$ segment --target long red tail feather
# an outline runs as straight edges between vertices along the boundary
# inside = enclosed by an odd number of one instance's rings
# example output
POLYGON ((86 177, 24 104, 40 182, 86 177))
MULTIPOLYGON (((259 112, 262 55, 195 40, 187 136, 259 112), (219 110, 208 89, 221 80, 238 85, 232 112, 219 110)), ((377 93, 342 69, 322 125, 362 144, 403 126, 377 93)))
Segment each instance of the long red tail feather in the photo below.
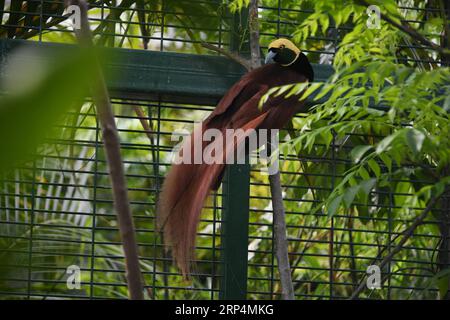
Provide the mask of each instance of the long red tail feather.
MULTIPOLYGON (((159 227, 163 229, 164 233, 164 241, 171 249, 173 257, 184 276, 189 275, 191 265, 190 263, 195 245, 196 234, 202 208, 209 193, 220 181, 221 174, 224 169, 224 164, 186 164, 173 164, 165 179, 159 199, 157 213, 159 227)), ((245 139, 245 135, 240 137, 237 141, 231 142, 226 141, 221 157, 225 160, 225 157, 234 151, 239 144, 245 139)), ((242 128, 244 130, 257 128, 266 118, 267 113, 262 113, 261 115, 245 124, 242 128)), ((193 143, 193 135, 187 140, 189 145, 193 143)), ((192 150, 194 146, 190 145, 188 146, 192 150)))

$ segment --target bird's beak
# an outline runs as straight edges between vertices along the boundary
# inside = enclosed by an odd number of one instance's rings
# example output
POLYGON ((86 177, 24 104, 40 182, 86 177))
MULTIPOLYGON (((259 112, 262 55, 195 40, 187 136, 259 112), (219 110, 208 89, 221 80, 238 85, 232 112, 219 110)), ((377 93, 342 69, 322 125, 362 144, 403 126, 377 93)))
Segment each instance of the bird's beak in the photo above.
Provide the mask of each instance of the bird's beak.
POLYGON ((265 64, 276 62, 274 60, 274 58, 277 54, 277 53, 273 51, 269 51, 266 56, 265 59, 265 64))

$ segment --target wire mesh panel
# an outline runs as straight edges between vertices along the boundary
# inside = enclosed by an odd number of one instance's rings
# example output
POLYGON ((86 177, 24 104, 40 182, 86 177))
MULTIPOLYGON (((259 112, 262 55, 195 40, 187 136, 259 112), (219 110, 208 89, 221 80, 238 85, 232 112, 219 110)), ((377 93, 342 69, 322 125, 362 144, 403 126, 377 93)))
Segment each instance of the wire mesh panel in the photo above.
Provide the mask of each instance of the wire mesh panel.
MULTIPOLYGON (((349 298, 367 272, 368 266, 380 263, 383 257, 389 254, 402 234, 406 225, 410 225, 423 209, 414 204, 407 210, 399 204, 412 194, 413 187, 407 179, 392 182, 392 187, 377 188, 371 195, 371 201, 367 204, 358 204, 356 209, 341 210, 331 218, 326 212, 311 213, 322 197, 329 194, 342 178, 352 161, 349 156, 352 145, 348 141, 344 144, 333 137, 330 151, 325 151, 325 144, 317 144, 310 154, 291 153, 282 159, 281 174, 283 179, 284 201, 288 231, 289 248, 295 292, 298 298, 327 298, 340 299, 349 298)), ((387 279, 382 290, 370 291, 368 298, 396 299, 423 298, 436 299, 438 290, 432 285, 434 276, 439 270, 437 261, 438 249, 442 239, 438 229, 439 219, 433 219, 417 229, 409 244, 402 249, 382 272, 387 279)), ((255 169, 251 186, 251 212, 249 256, 249 293, 263 299, 275 298, 281 294, 275 261, 271 200, 268 182, 255 169)), ((349 134, 348 139, 357 141, 362 138, 356 134, 349 134)), ((387 170, 383 164, 379 162, 380 170, 387 170)), ((416 180, 418 184, 425 181, 416 180)))
MULTIPOLYGON (((202 49, 201 42, 205 42, 225 47, 229 45, 232 22, 232 16, 227 12, 226 7, 221 1, 189 1, 185 0, 133 1, 126 0, 114 5, 106 1, 89 1, 89 20, 96 39, 102 45, 113 47, 124 47, 156 50, 199 53, 202 49)), ((76 42, 71 26, 70 13, 65 11, 64 0, 36 0, 31 1, 11 0, 10 6, 5 6, 2 12, 2 37, 55 42, 76 42)))
MULTIPOLYGON (((127 298, 125 269, 101 135, 94 104, 87 100, 80 110, 69 113, 57 132, 57 136, 36 151, 37 158, 2 178, 0 186, 0 238, 8 264, 1 266, 0 296, 36 299, 73 298, 127 298), (66 283, 69 265, 80 268, 82 278, 81 288, 69 289, 66 283)), ((351 163, 350 150, 363 141, 379 142, 383 137, 350 132, 342 140, 331 133, 307 153, 293 150, 281 156, 281 176, 288 229, 289 251, 296 297, 302 299, 347 299, 359 284, 369 265, 378 263, 390 252, 404 229, 421 211, 419 203, 409 203, 408 209, 401 205, 427 177, 393 180, 389 186, 377 186, 366 203, 357 204, 356 209, 340 210, 332 217, 321 211, 310 213, 338 184, 351 163)), ((208 97, 209 104, 202 97, 181 99, 155 93, 156 98, 118 90, 114 93, 113 108, 120 136, 132 211, 135 222, 147 297, 158 299, 218 299, 220 291, 222 194, 221 189, 208 199, 199 228, 192 282, 184 281, 163 246, 160 233, 155 227, 155 207, 163 179, 170 165, 171 151, 178 141, 171 139, 173 132, 184 128, 191 131, 193 122, 206 118, 220 96, 208 97)), ((193 0, 135 1, 123 0, 114 4, 107 1, 90 1, 89 18, 96 42, 103 46, 202 54, 213 53, 202 47, 202 42, 233 49, 245 48, 246 29, 244 16, 230 14, 222 1, 193 0)), ((433 217, 417 228, 412 238, 382 271, 387 280, 382 289, 369 291, 365 297, 387 299, 438 298, 435 274, 444 267, 438 263, 439 247, 443 240, 439 220, 449 207, 433 210, 433 217)), ((251 173, 247 299, 279 299, 281 292, 275 254, 271 200, 267 177, 260 174, 257 167, 251 173)), ((11 1, 2 6, 0 38, 31 40, 45 42, 76 42, 62 1, 11 1)), ((274 37, 292 37, 299 25, 314 13, 314 5, 301 1, 265 0, 260 2, 261 43, 264 51, 274 37)), ((339 43, 351 26, 342 25, 337 28, 332 26, 326 35, 310 37, 299 45, 313 63, 332 64, 339 43)), ((442 63, 436 53, 425 55, 405 38, 398 55, 399 62, 424 68, 429 64, 442 63)), ((420 24, 440 14, 439 10, 427 2, 416 7, 402 7, 410 23, 420 24)), ((293 120, 293 126, 279 135, 296 137, 306 125, 300 114, 293 120)), ((385 163, 375 163, 379 171, 387 170, 385 163)))
MULTIPOLYGON (((126 298, 125 267, 113 204, 101 134, 92 103, 86 103, 80 112, 70 114, 58 138, 42 147, 35 162, 17 170, 3 180, 1 201, 2 239, 8 242, 8 251, 16 261, 5 268, 7 291, 2 294, 33 298, 75 297, 94 298, 126 298), (82 273, 81 290, 67 290, 66 266, 77 265, 82 273), (10 270, 15 278, 8 276, 10 270)), ((170 139, 173 129, 181 124, 188 129, 194 118, 200 119, 212 106, 198 106, 142 101, 115 101, 114 106, 119 132, 122 140, 121 149, 124 158, 131 205, 136 227, 138 243, 141 250, 141 265, 149 298, 174 298, 179 296, 195 299, 214 298, 217 291, 218 250, 220 195, 214 195, 205 212, 205 219, 200 226, 194 282, 190 284, 182 281, 181 275, 172 267, 171 258, 164 252, 158 232, 155 228, 155 205, 162 178, 170 162, 170 154, 174 143, 170 139), (141 117, 135 115, 134 108, 142 110, 141 117), (141 126, 143 122, 149 126, 145 129, 141 126), (190 120, 182 120, 187 114, 190 120)))

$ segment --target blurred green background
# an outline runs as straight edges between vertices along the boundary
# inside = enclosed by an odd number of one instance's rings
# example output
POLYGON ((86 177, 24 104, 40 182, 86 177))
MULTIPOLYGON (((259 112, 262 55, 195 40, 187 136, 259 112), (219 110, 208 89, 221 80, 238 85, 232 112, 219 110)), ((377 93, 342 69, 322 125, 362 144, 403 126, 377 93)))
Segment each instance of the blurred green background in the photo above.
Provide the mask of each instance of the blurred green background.
MULTIPOLYGON (((450 105, 448 55, 423 45, 383 20, 379 30, 367 29, 366 6, 359 1, 262 0, 259 7, 262 50, 276 37, 292 37, 313 63, 333 66, 337 73, 314 89, 328 99, 319 103, 307 114, 298 115, 281 137, 286 141, 281 150, 281 172, 289 240, 289 248, 295 292, 298 299, 347 299, 358 285, 368 265, 378 262, 393 248, 401 233, 421 211, 432 197, 443 194, 432 214, 383 271, 386 280, 381 290, 364 290, 360 297, 379 299, 429 299, 448 298, 449 270, 449 225, 448 186, 449 134, 448 109, 450 105)), ((111 191, 96 111, 86 86, 92 75, 92 52, 65 50, 40 57, 43 52, 19 50, 1 56, 0 136, 0 299, 127 298, 123 255, 112 204, 111 191), (66 267, 76 264, 81 267, 81 290, 68 290, 66 267)), ((193 122, 205 118, 214 107, 213 101, 187 99, 114 92, 112 102, 120 137, 132 209, 136 225, 147 298, 164 299, 217 299, 220 288, 220 241, 221 191, 211 196, 205 209, 197 243, 195 271, 191 282, 184 281, 166 253, 154 225, 156 197, 169 164, 170 149, 176 143, 170 140, 170 133, 181 128, 191 129, 193 122)), ((247 34, 245 1, 199 0, 123 0, 119 1, 90 1, 89 19, 96 44, 106 47, 204 55, 216 54, 200 46, 202 42, 245 52, 247 34)), ((247 297, 251 299, 278 299, 280 292, 273 244, 271 203, 267 177, 252 169, 251 184, 247 297)), ((17 39, 39 42, 77 43, 62 1, 12 1, 0 1, 0 42, 5 43, 17 39)), ((373 1, 395 21, 405 21, 422 35, 443 48, 448 48, 448 6, 442 1, 391 1, 373 1)), ((118 65, 128 61, 114 60, 118 65)))

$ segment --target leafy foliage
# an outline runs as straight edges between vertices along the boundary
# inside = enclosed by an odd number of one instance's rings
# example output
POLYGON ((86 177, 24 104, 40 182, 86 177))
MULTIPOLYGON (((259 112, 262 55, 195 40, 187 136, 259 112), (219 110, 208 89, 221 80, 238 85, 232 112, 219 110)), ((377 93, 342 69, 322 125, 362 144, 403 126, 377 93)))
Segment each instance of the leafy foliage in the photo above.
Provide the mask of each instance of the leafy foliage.
MULTIPOLYGON (((281 135, 287 139, 280 152, 283 160, 281 164, 291 257, 296 295, 307 298, 348 297, 360 280, 361 272, 385 253, 431 198, 441 194, 448 183, 449 137, 448 111, 450 107, 449 70, 441 65, 442 55, 418 45, 416 40, 383 21, 380 29, 367 29, 366 7, 361 1, 263 0, 260 5, 275 9, 280 3, 285 10, 260 10, 261 44, 266 45, 276 35, 291 35, 312 62, 332 63, 337 72, 326 82, 275 88, 269 94, 292 95, 315 100, 316 105, 307 113, 295 118, 291 127, 281 135)), ((7 248, 0 257, 4 276, 22 281, 0 281, 1 290, 27 293, 24 284, 31 278, 31 291, 46 297, 73 295, 65 286, 64 271, 68 264, 77 263, 84 269, 82 290, 76 293, 83 297, 124 298, 126 293, 122 255, 102 150, 93 105, 87 102, 63 124, 59 142, 42 146, 36 171, 21 169, 6 177, 0 202, 2 225, 0 247, 7 248), (33 233, 32 256, 27 256, 31 229, 33 233), (35 210, 33 228, 31 208, 35 210)), ((204 213, 206 219, 200 224, 197 255, 199 261, 193 283, 184 282, 165 254, 154 225, 154 206, 160 179, 167 168, 169 150, 173 143, 163 132, 172 132, 179 125, 204 118, 212 107, 164 103, 160 101, 135 101, 115 100, 115 113, 120 131, 133 211, 136 222, 145 281, 148 287, 156 288, 149 297, 206 299, 212 296, 207 290, 218 286, 216 263, 202 263, 218 260, 219 251, 210 249, 220 245, 220 225, 210 221, 220 219, 220 213, 210 207, 220 207, 220 195, 214 195, 204 213), (132 106, 142 106, 151 131, 144 132, 132 106)), ((90 17, 97 43, 109 47, 144 48, 191 53, 208 53, 199 45, 203 41, 227 46, 233 21, 228 14, 227 5, 233 11, 245 10, 249 0, 185 1, 143 1, 123 0, 100 8, 91 1, 90 17)), ((421 237, 413 237, 390 265, 390 288, 366 294, 372 298, 436 298, 436 287, 445 293, 449 271, 440 266, 438 251, 440 235, 439 225, 428 221, 417 229, 421 237), (413 286, 417 290, 399 290, 413 286)), ((265 176, 252 172, 249 269, 249 298, 275 298, 280 289, 273 272, 271 203, 265 176)), ((438 1, 390 1, 370 1, 395 21, 405 20, 424 37, 441 45, 444 19, 439 10, 424 10, 441 7, 438 1), (422 10, 405 10, 405 6, 422 10)), ((38 39, 38 20, 24 12, 41 12, 40 3, 36 8, 26 7, 0 19, 4 24, 21 26, 1 29, 0 37, 38 39)), ((63 11, 48 1, 43 9, 42 39, 46 41, 75 42, 64 17, 55 17, 63 11)), ((64 94, 68 79, 63 78, 54 90, 64 94)), ((434 210, 433 219, 439 221, 441 211, 434 210)), ((45 104, 36 96, 34 105, 45 104)))
MULTIPOLYGON (((294 120, 294 127, 299 129, 282 148, 283 155, 295 154, 304 157, 325 157, 330 154, 334 159, 347 158, 344 150, 349 150, 350 160, 334 168, 331 193, 313 194, 318 205, 312 208, 313 213, 323 212, 330 216, 339 216, 355 212, 364 226, 373 218, 388 217, 399 217, 410 214, 412 208, 424 208, 431 198, 439 197, 446 189, 450 182, 448 174, 450 150, 449 140, 450 132, 448 97, 450 93, 450 69, 442 66, 436 53, 410 44, 415 41, 391 24, 382 20, 380 29, 369 29, 366 25, 366 7, 358 1, 314 1, 314 11, 293 34, 298 43, 320 33, 326 35, 332 27, 346 26, 333 61, 335 73, 327 82, 309 84, 308 88, 303 84, 291 85, 272 89, 267 95, 298 95, 300 99, 309 98, 317 103, 303 118, 294 120), (387 212, 384 205, 393 201, 397 209, 387 212), (405 196, 389 199, 390 192, 403 192, 405 196)), ((425 38, 425 30, 430 31, 426 36, 439 43, 445 20, 441 17, 434 17, 418 30, 425 38)), ((394 21, 409 19, 420 19, 419 15, 413 17, 403 15, 396 1, 377 2, 382 12, 394 21)), ((302 166, 308 169, 319 166, 307 160, 302 166)), ((441 283, 448 283, 448 275, 441 277, 441 283)), ((446 220, 436 211, 433 218, 446 220)))
MULTIPOLYGON (((349 193, 344 204, 348 207, 354 199, 356 180, 361 180, 365 183, 374 177, 382 186, 395 176, 405 174, 405 166, 409 166, 408 175, 427 174, 437 178, 432 183, 445 182, 447 178, 441 174, 448 165, 450 145, 448 141, 449 131, 448 101, 450 72, 449 68, 434 68, 426 70, 399 63, 396 50, 399 41, 398 30, 387 24, 383 24, 381 30, 367 29, 362 11, 364 7, 353 5, 344 6, 338 2, 329 1, 325 5, 318 1, 310 20, 315 20, 330 12, 337 25, 348 21, 352 12, 353 30, 343 38, 334 61, 336 74, 325 83, 314 83, 305 90, 305 84, 275 88, 267 94, 300 95, 302 100, 317 92, 313 99, 318 102, 325 97, 325 101, 314 106, 302 121, 304 124, 300 135, 284 147, 310 151, 319 137, 329 145, 332 139, 343 140, 349 133, 364 135, 371 137, 384 136, 380 141, 371 140, 367 145, 355 145, 351 153, 355 164, 351 166, 342 180, 330 195, 326 203, 333 208, 329 214, 334 214, 338 204, 344 199, 345 188, 349 188, 349 193), (384 43, 389 43, 391 48, 385 47, 384 43), (381 169, 379 163, 385 167, 381 169), (365 37, 361 37, 363 31, 365 37)), ((316 33, 314 25, 307 19, 297 33, 299 40, 316 33)), ((386 3, 388 13, 396 12, 394 2, 386 3)), ((368 197, 371 188, 367 187, 362 188, 364 197, 368 197)), ((398 11, 393 17, 399 17, 398 11)), ((440 183, 439 192, 443 191, 440 183)), ((322 27, 330 25, 322 23, 322 27)))
POLYGON ((12 55, 15 60, 10 62, 9 68, 2 80, 5 90, 10 92, 0 99, 0 135, 9 139, 0 139, 0 150, 5 151, 0 160, 0 171, 5 170, 25 158, 30 153, 41 143, 46 134, 70 108, 80 103, 86 94, 88 89, 84 84, 89 81, 92 67, 92 53, 84 50, 75 50, 75 52, 58 54, 54 58, 57 62, 53 66, 48 65, 46 70, 37 70, 32 66, 27 70, 20 70, 24 61, 32 55, 42 55, 42 52, 19 52, 12 55), (26 79, 26 72, 34 72, 33 83, 26 79), (13 79, 18 74, 21 78, 13 79))

